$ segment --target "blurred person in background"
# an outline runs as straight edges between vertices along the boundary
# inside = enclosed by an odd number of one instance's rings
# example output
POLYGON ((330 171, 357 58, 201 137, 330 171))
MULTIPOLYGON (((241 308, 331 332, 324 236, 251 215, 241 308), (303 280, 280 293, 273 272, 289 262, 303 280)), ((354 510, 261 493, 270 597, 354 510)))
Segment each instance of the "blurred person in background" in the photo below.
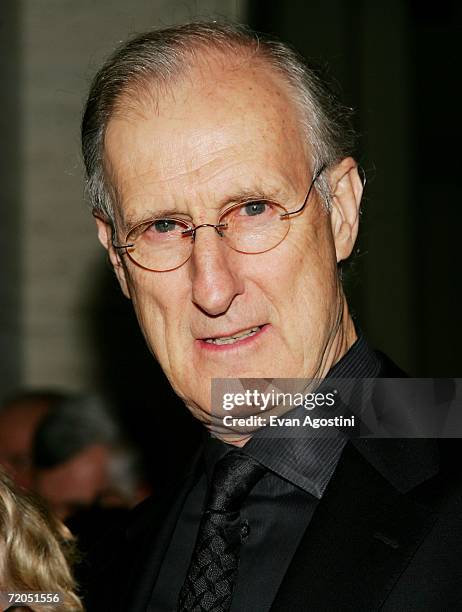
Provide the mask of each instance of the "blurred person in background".
POLYGON ((75 559, 74 540, 69 530, 39 501, 19 489, 0 467, 0 609, 5 610, 31 610, 35 612, 82 612, 83 607, 76 593, 76 584, 72 575, 71 566, 75 559), (42 603, 13 606, 5 594, 9 592, 17 593, 23 591, 34 591, 37 595, 59 593, 60 603, 42 603))
POLYGON ((122 434, 119 424, 107 403, 99 396, 87 394, 70 395, 54 406, 40 424, 35 436, 33 455, 33 489, 46 503, 52 512, 67 525, 76 538, 81 556, 75 572, 83 589, 88 580, 87 554, 95 542, 123 519, 130 508, 150 494, 151 490, 144 477, 140 456, 136 448, 129 445, 122 434))
POLYGON ((97 501, 108 486, 112 453, 119 443, 120 435, 116 421, 100 398, 90 395, 82 395, 69 396, 55 406, 40 423, 35 436, 33 454, 33 489, 44 499, 55 514, 62 520, 66 520, 83 508, 89 507, 97 501))
POLYGON ((99 396, 87 394, 68 395, 54 406, 39 425, 34 439, 32 487, 45 500, 60 519, 66 521, 81 511, 92 506, 129 508, 145 498, 151 490, 143 478, 141 461, 137 450, 128 444, 121 431, 119 423, 106 403, 99 396))
POLYGON ((52 407, 65 397, 63 393, 51 390, 36 390, 32 389, 18 392, 4 401, 0 409, 0 463, 19 486, 30 489, 32 482, 32 465, 33 443, 36 431, 40 423, 52 407))

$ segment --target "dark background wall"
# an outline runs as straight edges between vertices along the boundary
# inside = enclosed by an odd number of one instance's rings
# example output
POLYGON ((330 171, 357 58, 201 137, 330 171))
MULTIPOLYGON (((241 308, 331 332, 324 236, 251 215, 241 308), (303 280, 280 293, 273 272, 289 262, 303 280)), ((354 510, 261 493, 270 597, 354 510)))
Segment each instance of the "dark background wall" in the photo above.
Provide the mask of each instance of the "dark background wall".
POLYGON ((17 76, 17 71, 20 64, 20 52, 18 36, 18 9, 14 2, 5 2, 0 13, 0 83, 1 91, 0 130, 2 144, 0 148, 0 390, 8 387, 9 381, 18 381, 20 377, 20 355, 21 351, 20 334, 20 287, 21 247, 20 225, 21 173, 18 144, 21 127, 19 112, 19 82, 17 76))
POLYGON ((356 125, 360 135, 358 156, 368 178, 363 208, 361 235, 355 260, 350 268, 347 287, 357 319, 374 345, 389 353, 404 369, 417 376, 457 376, 462 371, 458 348, 462 343, 462 330, 459 300, 461 285, 458 262, 462 213, 458 186, 460 174, 460 75, 462 20, 462 4, 448 0, 437 2, 394 0, 383 2, 330 0, 322 3, 294 0, 288 2, 249 0, 249 22, 259 30, 277 35, 290 42, 305 55, 329 63, 332 78, 341 84, 346 104, 357 109, 356 125))

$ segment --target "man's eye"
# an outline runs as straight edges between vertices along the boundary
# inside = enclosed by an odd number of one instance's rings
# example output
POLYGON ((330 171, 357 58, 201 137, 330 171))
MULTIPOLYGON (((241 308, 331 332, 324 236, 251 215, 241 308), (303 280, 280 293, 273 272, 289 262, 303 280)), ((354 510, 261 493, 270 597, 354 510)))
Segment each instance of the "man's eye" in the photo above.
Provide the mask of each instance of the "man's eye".
POLYGON ((159 233, 165 233, 174 231, 178 229, 178 225, 175 221, 167 219, 162 219, 155 221, 150 228, 159 233))
POLYGON ((268 210, 269 206, 268 202, 262 201, 253 201, 243 205, 242 210, 243 214, 250 216, 255 216, 264 214, 268 210))

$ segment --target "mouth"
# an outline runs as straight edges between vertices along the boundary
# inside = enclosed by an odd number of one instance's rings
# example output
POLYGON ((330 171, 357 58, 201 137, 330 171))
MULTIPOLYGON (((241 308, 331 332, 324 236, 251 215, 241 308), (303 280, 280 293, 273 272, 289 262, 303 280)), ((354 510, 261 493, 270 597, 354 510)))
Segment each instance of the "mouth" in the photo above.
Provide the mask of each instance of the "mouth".
POLYGON ((257 326, 229 336, 218 337, 214 338, 210 338, 204 339, 205 342, 210 344, 219 345, 234 344, 234 343, 254 335, 259 332, 262 326, 257 326))
POLYGON ((262 325, 259 325, 237 331, 229 335, 227 335, 205 338, 201 339, 201 343, 209 348, 229 347, 233 345, 241 345, 252 341, 254 337, 259 335, 267 326, 266 324, 262 325))

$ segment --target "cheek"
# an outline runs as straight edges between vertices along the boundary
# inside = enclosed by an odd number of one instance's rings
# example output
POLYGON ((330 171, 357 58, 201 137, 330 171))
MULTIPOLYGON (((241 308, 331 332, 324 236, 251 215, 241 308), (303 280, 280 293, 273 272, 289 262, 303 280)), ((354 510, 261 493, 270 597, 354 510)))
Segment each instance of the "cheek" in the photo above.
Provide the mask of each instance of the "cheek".
POLYGON ((331 295, 336 285, 336 266, 335 251, 331 235, 324 224, 317 226, 311 225, 303 231, 291 231, 299 228, 292 228, 290 233, 283 245, 278 258, 272 267, 274 281, 272 285, 276 288, 282 287, 298 302, 313 304, 323 300, 327 295, 331 295))
POLYGON ((321 342, 326 332, 330 327, 335 316, 337 299, 337 274, 335 254, 331 237, 324 227, 310 227, 303 232, 293 232, 287 239, 283 250, 280 254, 279 264, 275 261, 272 267, 272 283, 273 303, 277 305, 279 324, 289 337, 292 350, 297 346, 302 353, 306 352, 306 344, 313 348, 313 343, 321 342))
POLYGON ((167 356, 174 352, 175 348, 181 341, 182 334, 177 333, 184 323, 186 315, 185 310, 185 282, 171 271, 168 277, 163 274, 158 274, 141 270, 135 270, 128 276, 131 296, 136 315, 147 344, 163 367, 167 367, 167 356))

